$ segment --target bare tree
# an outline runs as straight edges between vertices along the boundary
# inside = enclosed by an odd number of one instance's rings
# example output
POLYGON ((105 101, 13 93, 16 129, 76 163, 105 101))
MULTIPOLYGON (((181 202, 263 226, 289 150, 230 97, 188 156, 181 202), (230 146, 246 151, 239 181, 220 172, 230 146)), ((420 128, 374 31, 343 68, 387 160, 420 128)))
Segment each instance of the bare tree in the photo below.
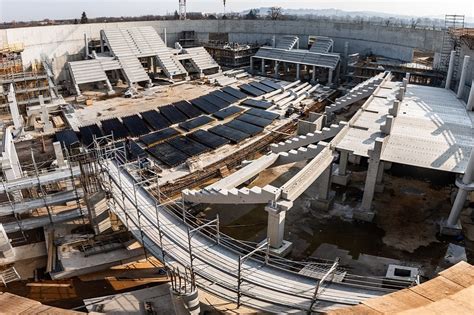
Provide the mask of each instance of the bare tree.
POLYGON ((270 7, 268 11, 268 18, 272 20, 278 20, 282 18, 283 17, 282 8, 280 7, 270 7))

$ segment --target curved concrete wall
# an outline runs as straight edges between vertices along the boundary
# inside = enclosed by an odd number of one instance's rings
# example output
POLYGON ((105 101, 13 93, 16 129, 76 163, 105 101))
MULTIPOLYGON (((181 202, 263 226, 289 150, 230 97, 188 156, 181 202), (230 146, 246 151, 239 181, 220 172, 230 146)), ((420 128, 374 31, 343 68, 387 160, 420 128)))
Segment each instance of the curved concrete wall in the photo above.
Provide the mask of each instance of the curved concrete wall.
POLYGON ((269 42, 272 36, 280 34, 297 35, 301 37, 301 47, 305 48, 309 35, 321 35, 333 38, 335 42, 334 52, 342 52, 345 40, 350 43, 350 53, 359 52, 363 53, 370 52, 375 54, 407 61, 411 60, 414 48, 430 51, 441 51, 443 32, 435 30, 427 30, 393 27, 388 27, 357 23, 350 23, 319 21, 268 21, 258 20, 254 21, 232 20, 198 20, 194 21, 159 21, 108 23, 35 27, 0 30, 0 40, 7 44, 22 42, 25 46, 23 58, 26 64, 43 56, 53 59, 55 73, 61 80, 66 78, 63 68, 66 61, 81 59, 81 54, 84 47, 84 32, 91 38, 98 38, 100 29, 113 28, 124 28, 138 26, 152 26, 161 34, 167 29, 168 42, 171 46, 177 39, 181 31, 194 30, 199 40, 208 40, 209 33, 218 32, 229 33, 229 40, 239 42, 255 42, 262 43, 269 42))

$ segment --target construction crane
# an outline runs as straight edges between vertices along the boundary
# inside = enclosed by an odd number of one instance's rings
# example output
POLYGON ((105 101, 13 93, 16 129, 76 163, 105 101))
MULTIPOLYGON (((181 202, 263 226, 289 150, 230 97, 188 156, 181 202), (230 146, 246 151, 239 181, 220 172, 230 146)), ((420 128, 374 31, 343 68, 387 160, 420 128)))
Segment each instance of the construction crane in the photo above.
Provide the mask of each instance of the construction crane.
POLYGON ((179 19, 181 20, 185 20, 186 18, 186 0, 179 0, 179 19))

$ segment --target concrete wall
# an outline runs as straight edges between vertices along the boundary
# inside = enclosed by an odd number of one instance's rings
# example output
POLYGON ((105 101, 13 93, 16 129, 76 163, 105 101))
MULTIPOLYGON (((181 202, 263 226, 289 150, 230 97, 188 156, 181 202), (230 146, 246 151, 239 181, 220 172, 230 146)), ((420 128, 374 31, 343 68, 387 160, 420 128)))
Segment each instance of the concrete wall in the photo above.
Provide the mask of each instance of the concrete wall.
POLYGON ((137 26, 152 26, 161 34, 167 28, 168 44, 172 45, 177 40, 180 32, 186 30, 194 30, 199 40, 207 40, 211 32, 228 32, 230 41, 266 43, 270 41, 272 35, 277 34, 297 35, 301 37, 301 47, 305 48, 309 35, 321 35, 328 36, 334 39, 335 43, 334 51, 342 53, 345 40, 350 42, 350 53, 359 52, 363 53, 370 52, 388 57, 404 60, 411 60, 414 48, 430 51, 440 51, 442 43, 442 31, 377 26, 357 23, 347 23, 320 21, 252 21, 202 20, 198 21, 157 21, 110 23, 78 25, 51 26, 0 30, 0 40, 6 43, 15 43, 22 42, 25 46, 23 57, 25 64, 45 56, 53 60, 55 73, 61 80, 66 78, 63 68, 66 61, 81 59, 81 55, 84 44, 83 37, 86 32, 90 38, 98 38, 100 29, 115 28, 127 28, 137 26))

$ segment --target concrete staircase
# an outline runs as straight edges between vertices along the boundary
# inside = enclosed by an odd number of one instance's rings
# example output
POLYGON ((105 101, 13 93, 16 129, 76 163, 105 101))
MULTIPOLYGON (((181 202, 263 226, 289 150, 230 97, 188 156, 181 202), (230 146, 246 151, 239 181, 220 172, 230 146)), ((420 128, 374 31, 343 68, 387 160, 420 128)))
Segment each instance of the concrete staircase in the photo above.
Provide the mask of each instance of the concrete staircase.
POLYGON ((336 99, 335 103, 325 107, 326 114, 335 112, 344 108, 352 104, 365 98, 367 98, 373 94, 375 90, 383 80, 385 73, 381 73, 365 81, 351 89, 347 94, 340 98, 336 99))
POLYGON ((329 125, 331 127, 325 127, 320 131, 316 131, 313 133, 308 133, 305 135, 301 135, 277 144, 272 144, 270 148, 272 152, 276 153, 285 152, 292 150, 322 141, 329 139, 333 137, 338 134, 340 130, 346 126, 347 122, 339 122, 341 123, 329 125))
POLYGON ((199 72, 203 73, 203 71, 210 69, 218 69, 218 71, 220 71, 220 67, 217 63, 207 51, 205 48, 201 47, 195 47, 193 48, 189 48, 185 49, 185 52, 191 56, 190 60, 193 65, 199 72))
POLYGON ((297 36, 281 36, 283 37, 279 37, 276 39, 275 48, 283 49, 288 50, 289 50, 293 49, 296 45, 298 43, 299 39, 297 36))
POLYGON ((145 71, 140 62, 135 56, 118 56, 118 60, 123 70, 124 75, 125 75, 127 80, 130 85, 140 82, 150 82, 150 79, 148 75, 145 71))
POLYGON ((104 30, 103 35, 112 53, 118 57, 128 56, 143 57, 156 57, 158 64, 168 78, 172 78, 177 75, 187 75, 187 72, 177 58, 170 51, 153 27, 136 27, 138 28, 122 29, 104 30))
POLYGON ((182 191, 182 196, 184 201, 194 203, 219 204, 266 204, 271 201, 275 201, 279 198, 281 193, 280 189, 270 185, 268 185, 262 188, 260 187, 245 188, 237 189, 238 188, 226 189, 206 188, 198 191, 186 189, 182 191))

